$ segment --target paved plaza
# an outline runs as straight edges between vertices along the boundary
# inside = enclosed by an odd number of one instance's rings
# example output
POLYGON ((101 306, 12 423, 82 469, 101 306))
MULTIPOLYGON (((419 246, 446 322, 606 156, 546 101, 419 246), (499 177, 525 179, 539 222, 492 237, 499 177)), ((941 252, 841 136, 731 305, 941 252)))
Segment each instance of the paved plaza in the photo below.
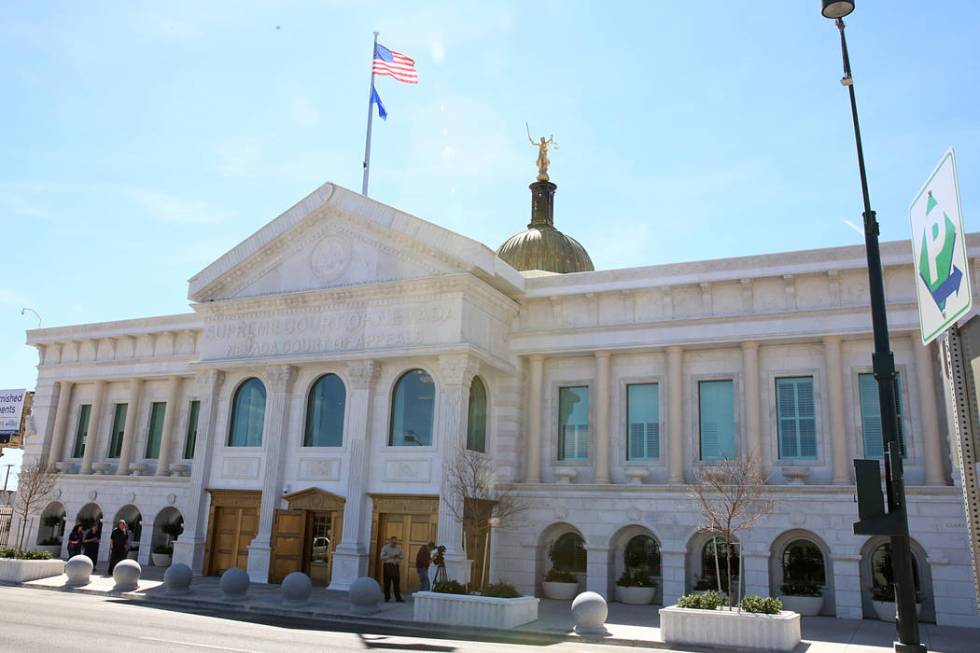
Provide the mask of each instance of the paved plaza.
MULTIPOLYGON (((567 601, 541 600, 538 620, 512 631, 496 631, 417 623, 413 621, 413 604, 410 596, 402 603, 391 602, 383 605, 381 612, 368 618, 351 616, 346 593, 329 591, 321 587, 314 588, 309 605, 300 607, 284 606, 280 598, 279 585, 251 584, 245 602, 230 605, 222 596, 218 577, 195 577, 190 595, 171 597, 163 586, 161 569, 149 567, 136 592, 113 594, 113 579, 96 573, 88 586, 66 591, 64 575, 25 583, 24 588, 52 590, 95 595, 120 597, 162 610, 205 613, 238 613, 243 620, 294 619, 319 622, 335 627, 355 627, 442 639, 454 638, 542 645, 551 645, 565 641, 585 641, 573 633, 574 624, 567 601)), ((847 620, 824 617, 802 619, 803 645, 798 649, 801 653, 884 653, 891 650, 896 628, 892 624, 871 620, 847 620)), ((609 604, 608 636, 592 642, 640 647, 662 648, 666 647, 660 635, 658 606, 633 606, 615 602, 609 604)), ((930 651, 937 653, 976 653, 978 632, 972 629, 922 624, 922 639, 930 651)))

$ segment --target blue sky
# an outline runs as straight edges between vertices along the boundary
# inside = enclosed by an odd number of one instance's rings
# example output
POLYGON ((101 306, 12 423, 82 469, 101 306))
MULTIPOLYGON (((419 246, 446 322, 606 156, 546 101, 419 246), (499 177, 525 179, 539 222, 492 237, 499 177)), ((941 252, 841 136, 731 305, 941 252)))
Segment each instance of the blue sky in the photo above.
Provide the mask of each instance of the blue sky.
MULTIPOLYGON (((838 31, 819 15, 818 0, 795 2, 346 2, 7 2, 0 4, 0 217, 6 266, 0 286, 0 388, 34 386, 36 354, 24 345, 24 330, 37 324, 21 307, 30 305, 51 326, 187 311, 186 279, 326 180, 359 190, 373 29, 381 31, 381 43, 415 57, 421 82, 413 87, 380 77, 377 86, 390 115, 387 122, 375 121, 372 197, 495 247, 527 223, 535 154, 524 133, 525 120, 536 135, 553 133, 561 148, 552 153, 552 177, 558 184, 556 224, 585 244, 600 269, 860 243, 862 237, 844 221, 860 222, 861 201, 846 91, 842 86, 838 31)), ((873 201, 886 239, 906 238, 908 203, 949 144, 956 148, 967 225, 980 214, 980 2, 898 3, 864 0, 848 23, 873 201)))

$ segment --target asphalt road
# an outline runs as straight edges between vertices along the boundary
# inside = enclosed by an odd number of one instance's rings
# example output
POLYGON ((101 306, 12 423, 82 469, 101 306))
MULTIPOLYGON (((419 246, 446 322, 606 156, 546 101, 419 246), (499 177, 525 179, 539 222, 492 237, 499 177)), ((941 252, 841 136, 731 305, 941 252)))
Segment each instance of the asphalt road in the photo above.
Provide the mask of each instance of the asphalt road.
POLYGON ((368 651, 411 651, 438 653, 470 652, 491 653, 536 651, 540 653, 621 652, 623 647, 572 642, 526 645, 510 643, 474 642, 404 636, 396 633, 366 632, 340 624, 325 626, 319 622, 214 612, 183 612, 133 601, 83 594, 0 586, 0 650, 4 653, 71 653, 117 651, 184 653, 284 653, 368 651))

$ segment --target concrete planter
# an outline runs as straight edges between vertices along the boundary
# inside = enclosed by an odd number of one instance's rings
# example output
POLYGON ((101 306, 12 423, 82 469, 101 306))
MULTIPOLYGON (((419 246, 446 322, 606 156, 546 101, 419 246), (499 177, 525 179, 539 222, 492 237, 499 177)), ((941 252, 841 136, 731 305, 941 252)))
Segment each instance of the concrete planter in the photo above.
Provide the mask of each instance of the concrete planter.
POLYGON ((0 581, 18 583, 61 575, 64 570, 65 562, 59 559, 47 560, 28 560, 0 559, 0 581))
POLYGON ((785 610, 798 613, 802 616, 810 617, 819 615, 822 609, 824 600, 823 596, 779 596, 785 610))
POLYGON ((727 650, 736 648, 789 653, 801 642, 800 617, 798 613, 783 611, 774 615, 759 614, 722 610, 687 609, 670 606, 659 610, 662 637, 667 644, 678 644, 716 647, 727 650))
POLYGON ((36 545, 35 550, 49 553, 53 558, 59 558, 61 553, 61 545, 36 545))
POLYGON ((543 592, 546 598, 558 600, 572 600, 578 593, 578 583, 558 582, 553 582, 543 581, 542 586, 543 592))
POLYGON ((656 587, 630 587, 617 585, 615 591, 617 600, 625 604, 638 605, 647 605, 653 602, 656 592, 656 587))
POLYGON ((510 629, 537 620, 539 599, 534 597, 502 598, 451 594, 431 592, 417 592, 413 595, 414 611, 414 621, 502 629, 510 629))
POLYGON ((158 567, 166 567, 170 566, 173 557, 169 554, 165 554, 151 553, 151 558, 153 566, 158 567))
MULTIPOLYGON (((879 620, 892 623, 895 623, 897 619, 897 615, 896 613, 897 607, 895 602, 872 601, 873 608, 879 620)), ((922 603, 916 603, 916 612, 918 616, 921 612, 922 603)))

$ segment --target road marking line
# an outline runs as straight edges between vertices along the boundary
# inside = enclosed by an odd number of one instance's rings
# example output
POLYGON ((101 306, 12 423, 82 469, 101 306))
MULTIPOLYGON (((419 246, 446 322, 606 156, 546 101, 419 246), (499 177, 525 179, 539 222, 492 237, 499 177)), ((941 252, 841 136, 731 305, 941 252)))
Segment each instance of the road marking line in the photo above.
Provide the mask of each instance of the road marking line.
POLYGON ((141 640, 161 642, 162 643, 174 644, 193 647, 197 647, 216 650, 229 651, 237 653, 259 653, 259 652, 249 649, 230 648, 221 646, 210 645, 192 642, 188 642, 148 637, 140 637, 141 640))

